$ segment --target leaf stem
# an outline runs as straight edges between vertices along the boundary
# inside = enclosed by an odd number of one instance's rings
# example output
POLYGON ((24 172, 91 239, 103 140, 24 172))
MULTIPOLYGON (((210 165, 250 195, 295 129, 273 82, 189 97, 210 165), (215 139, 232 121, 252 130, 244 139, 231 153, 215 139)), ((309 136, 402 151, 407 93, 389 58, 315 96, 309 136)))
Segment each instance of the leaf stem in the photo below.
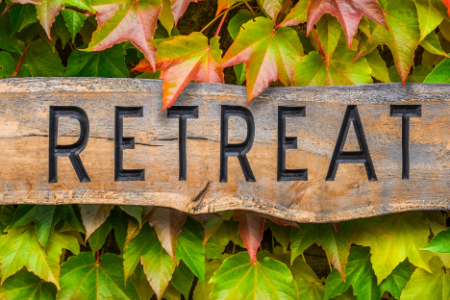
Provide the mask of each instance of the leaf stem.
POLYGON ((251 6, 250 6, 246 0, 244 0, 244 2, 248 9, 250 10, 254 17, 256 15, 255 10, 254 12, 251 6))
MULTIPOLYGON (((202 33, 217 20, 226 13, 228 12, 226 11, 224 12, 223 12, 217 16, 209 23, 200 31, 202 33)), ((244 3, 242 2, 240 2, 229 8, 229 10, 231 10, 241 5, 242 4, 244 3)))
POLYGON ((282 18, 287 8, 291 2, 291 0, 288 0, 282 10, 280 14, 279 15, 278 19, 276 23, 276 26, 278 26, 281 21, 282 18))
POLYGON ((30 41, 24 50, 21 56, 17 66, 14 73, 12 77, 16 77, 18 73, 24 58, 24 57, 26 54, 31 44, 31 43, 30 41))
POLYGON ((214 36, 215 36, 215 37, 219 35, 221 28, 222 27, 228 13, 230 9, 229 7, 225 12, 225 13, 222 18, 220 23, 219 24, 219 25, 214 36))
POLYGON ((96 261, 98 265, 99 263, 99 249, 96 253, 96 261))

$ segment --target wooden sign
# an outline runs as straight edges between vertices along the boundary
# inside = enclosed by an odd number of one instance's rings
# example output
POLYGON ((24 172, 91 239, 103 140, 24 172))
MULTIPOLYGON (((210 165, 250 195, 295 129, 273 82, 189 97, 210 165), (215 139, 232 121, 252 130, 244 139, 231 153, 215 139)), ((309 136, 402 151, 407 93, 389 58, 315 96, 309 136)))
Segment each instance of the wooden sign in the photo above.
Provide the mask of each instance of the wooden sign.
POLYGON ((232 210, 248 210, 283 219, 301 222, 331 222, 411 210, 450 209, 450 85, 410 84, 404 88, 399 84, 382 84, 342 87, 270 88, 247 107, 245 87, 213 84, 191 84, 181 95, 175 106, 161 113, 161 81, 129 79, 73 79, 0 79, 0 200, 2 204, 34 203, 39 204, 66 204, 71 203, 163 206, 194 214, 232 210))

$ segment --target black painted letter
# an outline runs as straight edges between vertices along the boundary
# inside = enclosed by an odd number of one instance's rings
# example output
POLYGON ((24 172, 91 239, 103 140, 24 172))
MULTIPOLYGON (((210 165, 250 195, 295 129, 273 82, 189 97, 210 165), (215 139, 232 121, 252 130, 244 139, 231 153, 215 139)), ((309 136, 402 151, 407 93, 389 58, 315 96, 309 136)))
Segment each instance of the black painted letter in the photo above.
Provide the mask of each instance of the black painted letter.
POLYGON ((71 162, 80 181, 81 182, 90 182, 90 179, 84 167, 79 155, 86 147, 89 137, 89 121, 85 111, 77 107, 72 107, 50 106, 49 133, 49 183, 57 183, 57 157, 69 157, 71 162), (76 143, 69 145, 58 145, 58 122, 60 117, 65 117, 74 118, 78 120, 80 124, 80 135, 79 139, 76 143))
POLYGON ((286 117, 305 117, 305 107, 283 107, 279 106, 278 109, 278 146, 277 179, 279 181, 308 181, 308 173, 307 169, 286 169, 286 150, 291 149, 297 149, 297 137, 286 137, 286 117))
POLYGON ((409 179, 410 167, 410 157, 409 144, 410 122, 410 117, 421 117, 421 105, 391 105, 391 112, 390 117, 402 117, 402 179, 409 179))
POLYGON ((326 179, 326 181, 334 181, 338 167, 340 163, 363 163, 369 180, 376 181, 377 179, 374 167, 371 158, 365 137, 361 120, 356 105, 348 105, 346 110, 332 158, 326 179), (343 150, 350 127, 351 124, 353 124, 360 149, 360 151, 350 151, 344 152, 343 150))
POLYGON ((167 114, 167 118, 179 118, 179 181, 186 181, 187 177, 187 155, 186 150, 187 128, 187 118, 198 118, 198 106, 174 106, 169 108, 167 114))
POLYGON ((227 182, 228 161, 228 157, 233 156, 237 156, 246 180, 248 182, 256 182, 246 155, 251 150, 255 135, 255 125, 253 116, 249 109, 239 106, 233 106, 221 105, 221 141, 220 164, 220 182, 227 182), (243 143, 235 144, 228 144, 228 122, 230 116, 237 116, 242 118, 246 121, 247 127, 247 136, 243 143))
POLYGON ((139 117, 143 117, 143 107, 116 107, 115 112, 115 172, 114 176, 116 181, 145 181, 145 169, 133 169, 123 170, 123 150, 128 149, 135 149, 135 142, 134 137, 123 137, 123 118, 139 117))

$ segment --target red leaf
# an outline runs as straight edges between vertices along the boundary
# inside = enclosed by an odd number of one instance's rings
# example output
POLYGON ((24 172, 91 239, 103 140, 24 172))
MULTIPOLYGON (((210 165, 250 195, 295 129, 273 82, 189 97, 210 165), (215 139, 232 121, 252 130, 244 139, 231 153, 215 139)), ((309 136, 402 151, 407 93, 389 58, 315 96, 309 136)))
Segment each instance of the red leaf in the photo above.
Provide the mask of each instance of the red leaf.
POLYGON ((444 3, 448 9, 448 13, 450 17, 450 0, 443 0, 444 3))
POLYGON ((219 37, 213 37, 208 45, 208 38, 199 32, 195 32, 187 36, 177 36, 172 40, 163 42, 159 44, 156 59, 157 68, 161 71, 161 78, 164 80, 163 85, 163 110, 172 106, 183 89, 193 80, 197 82, 205 82, 224 83, 224 75, 222 69, 218 69, 221 57, 221 51, 219 47, 219 37))
POLYGON ((175 263, 176 261, 176 247, 179 233, 182 231, 182 227, 186 220, 187 216, 186 214, 172 209, 164 208, 153 208, 150 214, 149 218, 149 222, 152 227, 155 227, 157 234, 162 246, 172 258, 175 263))
POLYGON ((360 21, 363 15, 373 20, 387 29, 384 13, 382 9, 376 0, 311 0, 308 6, 307 15, 307 32, 308 34, 315 24, 322 16, 325 13, 329 13, 337 18, 341 24, 347 39, 349 47, 351 48, 353 37, 357 30, 360 21))
POLYGON ((246 212, 240 212, 236 211, 234 214, 234 219, 239 222, 239 231, 242 238, 251 258, 251 263, 254 264, 256 257, 258 249, 259 248, 263 238, 264 226, 265 218, 258 215, 254 213, 246 212))
POLYGON ((153 69, 155 68, 155 57, 156 49, 151 40, 153 38, 157 25, 158 18, 162 9, 162 1, 157 1, 149 2, 143 1, 121 0, 117 1, 111 0, 97 1, 99 4, 93 3, 93 7, 97 14, 96 19, 98 23, 98 28, 94 33, 88 47, 87 51, 100 51, 109 48, 118 43, 129 41, 140 50, 149 61, 153 69))
POLYGON ((299 229, 301 229, 299 225, 295 222, 290 221, 286 221, 277 219, 271 219, 269 220, 278 225, 285 226, 291 226, 295 227, 299 229))

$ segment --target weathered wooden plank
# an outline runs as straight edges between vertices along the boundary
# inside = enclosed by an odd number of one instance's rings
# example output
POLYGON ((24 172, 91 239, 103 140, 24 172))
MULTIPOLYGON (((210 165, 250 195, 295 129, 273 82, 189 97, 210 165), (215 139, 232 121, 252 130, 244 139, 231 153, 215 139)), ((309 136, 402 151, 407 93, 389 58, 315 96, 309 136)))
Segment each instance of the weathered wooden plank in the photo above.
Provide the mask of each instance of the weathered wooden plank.
MULTIPOLYGON (((179 181, 178 146, 179 122, 177 118, 167 118, 167 111, 161 113, 161 85, 159 81, 115 79, 77 79, 31 78, 0 80, 0 200, 2 204, 33 203, 39 204, 104 203, 127 205, 152 205, 170 207, 190 213, 203 213, 227 210, 249 210, 284 219, 302 222, 330 222, 411 210, 450 209, 450 104, 450 85, 410 84, 404 88, 399 84, 385 84, 345 87, 269 88, 248 106, 254 117, 256 131, 253 145, 247 156, 257 182, 246 182, 237 158, 228 158, 228 183, 220 182, 220 122, 222 105, 245 106, 246 98, 245 87, 213 84, 192 84, 181 94, 176 106, 198 106, 198 119, 187 119, 187 181, 179 181), (75 106, 84 110, 89 118, 90 128, 89 141, 80 156, 91 182, 80 182, 68 158, 58 158, 57 183, 49 183, 49 122, 50 106, 75 106), (347 105, 357 105, 374 168, 377 181, 369 181, 363 164, 340 164, 334 181, 325 181, 347 105), (135 150, 125 150, 123 164, 125 169, 145 169, 145 181, 114 181, 115 127, 115 106, 142 107, 143 117, 124 118, 124 136, 135 137, 135 150), (286 118, 286 135, 297 137, 297 150, 287 150, 287 167, 293 169, 308 169, 308 181, 277 181, 278 106, 305 107, 306 116, 286 118), (421 117, 410 117, 410 169, 409 180, 402 180, 402 117, 390 117, 392 105, 421 105, 421 117)), ((79 139, 80 125, 75 119, 63 118, 59 121, 59 145, 70 144, 79 139)), ((231 117, 229 125, 229 142, 238 142, 244 140, 246 133, 245 123, 241 118, 231 117)), ((358 143, 350 131, 344 151, 358 150, 358 143)))

